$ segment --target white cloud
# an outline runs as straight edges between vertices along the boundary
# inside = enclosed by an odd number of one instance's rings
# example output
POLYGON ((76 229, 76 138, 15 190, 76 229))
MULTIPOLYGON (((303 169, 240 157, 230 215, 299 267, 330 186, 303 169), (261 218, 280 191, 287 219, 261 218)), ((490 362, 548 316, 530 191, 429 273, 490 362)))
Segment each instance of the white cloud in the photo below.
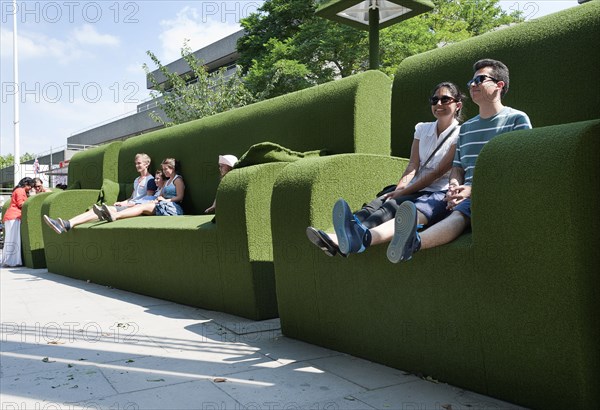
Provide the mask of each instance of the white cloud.
POLYGON ((178 12, 175 19, 167 20, 163 20, 159 23, 164 29, 159 36, 162 46, 162 51, 160 58, 163 64, 167 64, 179 58, 180 58, 180 51, 185 39, 189 40, 188 44, 193 51, 199 49, 240 30, 239 23, 222 19, 208 19, 200 15, 195 7, 186 7, 178 12))
MULTIPOLYGON (((92 56, 89 52, 75 47, 70 42, 48 37, 46 35, 33 32, 29 32, 21 30, 18 35, 18 48, 19 60, 36 59, 47 59, 49 58, 62 64, 66 64, 70 62, 81 58, 84 56, 92 56)), ((10 54, 12 57, 12 33, 2 28, 2 48, 3 58, 10 54), (5 43, 9 43, 9 47, 5 47, 5 43)))
POLYGON ((126 72, 132 74, 144 76, 143 63, 141 62, 137 62, 136 60, 136 62, 128 64, 125 69, 126 72))
MULTIPOLYGON (((73 30, 65 40, 51 37, 40 33, 24 30, 19 30, 18 37, 18 46, 19 60, 36 59, 51 59, 61 64, 67 64, 83 58, 90 58, 95 55, 86 48, 91 45, 96 45, 115 46, 119 45, 119 40, 116 36, 100 34, 94 27, 88 25, 84 25, 73 30)), ((3 58, 12 58, 12 49, 13 38, 12 31, 2 27, 0 32, 1 50, 3 58)))
POLYGON ((75 41, 80 44, 85 45, 98 45, 117 46, 121 43, 118 37, 107 34, 100 34, 91 24, 85 24, 73 30, 72 34, 75 41))

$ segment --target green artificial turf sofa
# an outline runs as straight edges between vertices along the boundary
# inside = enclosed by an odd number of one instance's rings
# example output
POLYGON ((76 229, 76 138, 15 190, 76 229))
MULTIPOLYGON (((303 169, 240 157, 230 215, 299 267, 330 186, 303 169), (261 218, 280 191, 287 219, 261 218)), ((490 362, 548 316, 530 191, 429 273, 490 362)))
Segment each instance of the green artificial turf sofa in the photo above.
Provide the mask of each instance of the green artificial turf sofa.
MULTIPOLYGON (((104 179, 116 179, 116 167, 118 152, 121 142, 115 142, 97 148, 79 153, 70 160, 68 170, 69 190, 89 190, 88 195, 93 198, 97 198, 104 179)), ((51 192, 33 196, 24 203, 22 211, 21 238, 22 242, 23 262, 27 267, 37 269, 46 267, 42 229, 41 208, 44 201, 48 195, 62 193, 60 189, 55 189, 51 192)))
MULTIPOLYGON (((270 202, 273 183, 287 163, 278 162, 255 165, 233 170, 219 183, 217 162, 219 154, 233 154, 239 157, 254 144, 269 141, 298 152, 325 150, 331 154, 358 152, 377 154, 390 154, 391 79, 380 72, 368 72, 338 81, 126 140, 119 148, 116 179, 104 181, 103 192, 120 192, 119 198, 129 194, 136 174, 133 164, 135 153, 144 152, 152 157, 151 173, 166 156, 179 159, 186 189, 183 205, 186 215, 177 217, 138 217, 109 223, 99 222, 82 225, 60 236, 44 225, 43 232, 48 271, 199 307, 222 311, 254 319, 278 317, 273 268, 270 217, 270 202), (202 214, 213 202, 217 194, 217 224, 211 223, 213 216, 202 214)), ((52 216, 67 218, 83 211, 97 200, 98 192, 67 192, 46 198, 41 211, 52 216)))
MULTIPOLYGON (((353 154, 299 161, 286 167, 276 180, 272 198, 272 223, 277 294, 283 334, 530 407, 544 409, 595 409, 600 401, 600 279, 596 271, 600 258, 597 247, 600 226, 598 192, 600 184, 600 96, 597 85, 600 50, 594 46, 600 36, 600 3, 594 2, 406 59, 398 67, 392 92, 392 152, 399 157, 408 157, 415 123, 431 118, 426 97, 435 84, 447 79, 464 87, 472 75, 472 64, 480 58, 496 58, 508 64, 512 82, 504 104, 528 112, 535 129, 501 135, 486 145, 478 161, 473 184, 472 231, 444 246, 416 253, 410 261, 392 265, 386 258, 387 245, 374 246, 364 254, 329 258, 308 241, 304 231, 309 224, 330 230, 333 203, 342 196, 356 209, 369 200, 384 186, 396 182, 407 162, 399 158, 353 154)), ((468 118, 477 113, 474 103, 466 108, 468 118)), ((468 403, 475 408, 486 407, 481 403, 468 403)))

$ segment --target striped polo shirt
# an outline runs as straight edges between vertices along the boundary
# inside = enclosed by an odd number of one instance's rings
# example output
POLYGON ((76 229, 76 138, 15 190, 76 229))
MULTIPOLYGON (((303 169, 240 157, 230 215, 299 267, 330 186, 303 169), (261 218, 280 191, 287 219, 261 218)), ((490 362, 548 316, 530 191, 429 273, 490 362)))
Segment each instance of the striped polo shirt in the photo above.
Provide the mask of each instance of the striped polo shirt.
POLYGON ((472 185, 473 173, 477 158, 486 143, 496 136, 508 132, 516 130, 528 129, 532 128, 529 118, 524 112, 513 109, 509 107, 504 107, 500 112, 490 118, 482 119, 479 115, 467 121, 461 126, 453 166, 463 168, 465 172, 464 185, 472 185))

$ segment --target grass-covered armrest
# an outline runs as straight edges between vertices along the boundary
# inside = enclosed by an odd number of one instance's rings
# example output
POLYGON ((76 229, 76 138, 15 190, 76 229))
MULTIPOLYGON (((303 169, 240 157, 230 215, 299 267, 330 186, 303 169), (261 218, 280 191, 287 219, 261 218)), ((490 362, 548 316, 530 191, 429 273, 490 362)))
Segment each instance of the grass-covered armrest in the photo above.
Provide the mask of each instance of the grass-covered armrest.
POLYGON ((99 190, 87 189, 76 190, 59 192, 46 198, 43 203, 41 209, 42 213, 54 218, 60 217, 64 219, 69 219, 91 208, 92 205, 97 202, 100 194, 99 190))
POLYGON ((278 175, 289 163, 284 162, 263 164, 231 170, 220 183, 217 196, 217 208, 216 213, 218 246, 221 263, 221 275, 224 294, 224 307, 227 312, 253 318, 268 318, 277 316, 277 303, 275 295, 275 281, 273 264, 270 209, 273 185, 278 175), (248 298, 247 294, 255 294, 256 298, 248 298))
POLYGON ((347 200, 353 210, 360 208, 363 203, 371 201, 384 185, 396 183, 407 164, 407 160, 392 157, 362 154, 344 154, 326 157, 301 160, 287 166, 279 176, 274 186, 271 208, 275 271, 281 323, 285 334, 318 343, 319 339, 320 329, 304 319, 309 317, 318 318, 319 293, 315 287, 319 274, 314 268, 318 266, 326 267, 336 263, 341 257, 329 258, 308 241, 304 230, 310 225, 331 231, 332 223, 332 209, 335 201, 341 197, 347 200))
POLYGON ((45 268, 46 264, 44 250, 44 245, 42 233, 42 226, 43 222, 41 218, 41 212, 42 204, 49 195, 55 195, 63 191, 55 192, 41 193, 31 197, 23 204, 22 212, 21 236, 23 255, 23 261, 26 267, 36 269, 45 268))
POLYGON ((473 192, 473 239, 479 286, 482 346, 486 361, 488 393, 539 408, 594 408, 600 400, 600 288, 598 240, 600 229, 600 204, 596 193, 600 184, 600 119, 511 133, 488 142, 478 159, 473 192))
MULTIPOLYGON (((45 198, 41 207, 41 215, 48 215, 53 218, 60 217, 64 219, 69 219, 89 209, 98 200, 99 190, 85 189, 57 192, 45 198)), ((49 227, 45 223, 41 222, 42 228, 42 234, 45 248, 46 264, 51 273, 53 270, 54 264, 62 251, 62 244, 73 239, 66 235, 58 235, 49 227)))

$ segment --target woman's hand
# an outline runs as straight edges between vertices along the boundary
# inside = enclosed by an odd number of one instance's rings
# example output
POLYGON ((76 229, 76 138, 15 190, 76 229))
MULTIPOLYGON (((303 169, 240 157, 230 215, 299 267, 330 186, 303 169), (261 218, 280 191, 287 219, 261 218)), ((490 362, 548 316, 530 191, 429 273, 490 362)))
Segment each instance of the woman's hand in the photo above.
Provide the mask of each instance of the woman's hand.
POLYGON ((453 210, 458 204, 471 196, 471 185, 457 185, 451 183, 444 199, 447 203, 447 210, 453 210))
POLYGON ((386 201, 390 199, 396 198, 402 195, 402 191, 404 190, 396 188, 397 189, 389 193, 383 195, 384 199, 384 201, 386 201))

